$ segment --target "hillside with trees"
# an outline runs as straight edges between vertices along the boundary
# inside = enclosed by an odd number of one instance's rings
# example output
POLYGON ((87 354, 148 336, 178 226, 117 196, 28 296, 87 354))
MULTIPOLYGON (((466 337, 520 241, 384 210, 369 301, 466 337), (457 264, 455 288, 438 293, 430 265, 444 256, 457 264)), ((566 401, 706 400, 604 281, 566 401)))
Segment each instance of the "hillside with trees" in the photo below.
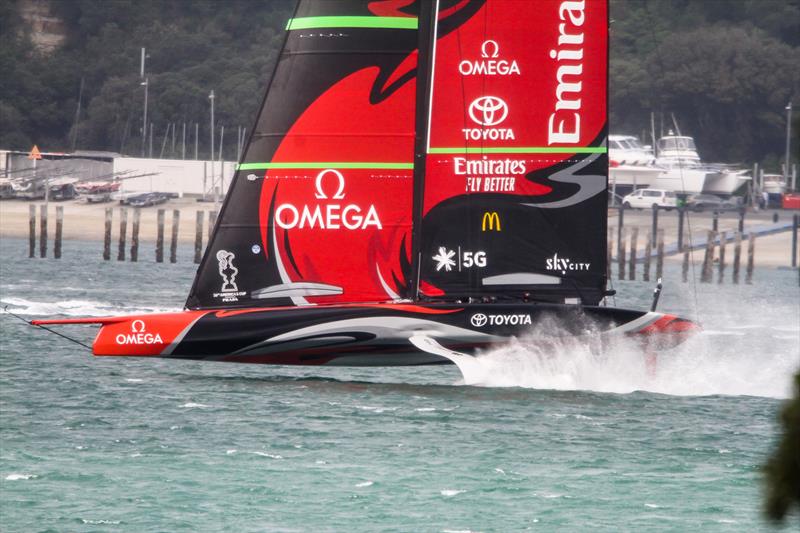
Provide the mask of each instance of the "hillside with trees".
MULTIPOLYGON (((141 47, 147 47, 148 119, 153 125, 157 156, 167 124, 187 124, 193 153, 193 125, 198 122, 200 157, 209 153, 209 92, 214 89, 216 124, 226 126, 225 157, 235 158, 237 126, 250 128, 283 39, 285 25, 293 8, 294 0, 230 0, 222 3, 211 0, 78 0, 49 2, 51 14, 62 21, 66 36, 61 47, 47 51, 32 46, 31 24, 22 17, 20 7, 26 0, 7 0, 0 5, 0 148, 27 149, 35 142, 47 150, 92 149, 141 154, 141 132, 144 92, 139 72, 141 47)), ((611 0, 610 124, 612 132, 642 135, 650 130, 650 116, 654 113, 657 130, 670 128, 673 113, 683 133, 695 136, 704 159, 744 163, 761 162, 776 170, 784 150, 786 105, 791 99, 800 104, 800 0, 611 0)), ((174 156, 169 143, 165 156, 174 156)), ((800 131, 800 119, 792 129, 800 131)))

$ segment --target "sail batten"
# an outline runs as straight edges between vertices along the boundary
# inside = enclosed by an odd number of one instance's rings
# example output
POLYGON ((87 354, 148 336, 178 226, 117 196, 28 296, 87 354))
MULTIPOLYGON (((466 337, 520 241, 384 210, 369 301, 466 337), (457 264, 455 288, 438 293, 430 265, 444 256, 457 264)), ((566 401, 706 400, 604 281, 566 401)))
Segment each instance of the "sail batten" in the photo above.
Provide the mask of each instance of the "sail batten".
POLYGON ((320 29, 329 28, 363 28, 386 29, 399 29, 416 30, 418 26, 418 21, 416 17, 391 17, 369 16, 320 16, 316 17, 304 17, 291 19, 287 24, 286 30, 320 29))

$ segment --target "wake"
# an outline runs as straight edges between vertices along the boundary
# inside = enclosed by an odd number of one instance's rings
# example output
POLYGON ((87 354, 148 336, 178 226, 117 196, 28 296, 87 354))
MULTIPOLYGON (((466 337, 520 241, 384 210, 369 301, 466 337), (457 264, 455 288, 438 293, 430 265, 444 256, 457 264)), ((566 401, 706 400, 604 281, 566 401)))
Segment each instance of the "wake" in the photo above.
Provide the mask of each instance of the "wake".
POLYGON ((800 328, 753 326, 745 333, 740 325, 737 329, 702 331, 674 349, 659 352, 655 372, 649 371, 642 347, 634 338, 622 336, 609 336, 603 339, 592 330, 580 337, 560 336, 556 324, 536 327, 549 332, 546 338, 532 333, 509 344, 457 363, 463 375, 463 384, 490 387, 519 387, 558 390, 586 390, 614 393, 644 391, 683 396, 720 395, 741 395, 786 398, 791 395, 791 377, 800 365, 800 328))

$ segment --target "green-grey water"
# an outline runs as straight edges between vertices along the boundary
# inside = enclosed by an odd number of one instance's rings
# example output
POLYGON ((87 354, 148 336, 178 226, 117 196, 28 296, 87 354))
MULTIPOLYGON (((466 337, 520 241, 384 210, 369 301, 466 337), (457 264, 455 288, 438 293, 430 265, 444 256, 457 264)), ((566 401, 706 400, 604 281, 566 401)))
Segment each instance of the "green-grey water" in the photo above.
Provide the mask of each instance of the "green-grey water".
MULTIPOLYGON (((481 357, 480 386, 465 385, 457 367, 405 368, 294 368, 144 359, 91 358, 84 348, 0 314, 0 528, 4 531, 359 531, 753 531, 770 529, 761 514, 761 466, 776 441, 781 400, 790 394, 790 376, 800 363, 800 314, 796 271, 757 270, 754 285, 698 285, 677 283, 679 272, 669 269, 661 308, 701 320, 705 332, 662 357, 655 375, 648 374, 638 352, 623 343, 598 356, 573 345, 540 347, 533 336, 481 357)), ((192 279, 191 250, 182 249, 179 264, 102 262, 99 243, 65 243, 64 259, 27 259, 26 241, 0 240, 2 305, 28 319, 39 316, 132 313, 180 308, 192 279)), ((618 283, 617 306, 648 306, 651 285, 637 282, 618 283)), ((59 330, 88 342, 96 330, 74 325, 59 330)))

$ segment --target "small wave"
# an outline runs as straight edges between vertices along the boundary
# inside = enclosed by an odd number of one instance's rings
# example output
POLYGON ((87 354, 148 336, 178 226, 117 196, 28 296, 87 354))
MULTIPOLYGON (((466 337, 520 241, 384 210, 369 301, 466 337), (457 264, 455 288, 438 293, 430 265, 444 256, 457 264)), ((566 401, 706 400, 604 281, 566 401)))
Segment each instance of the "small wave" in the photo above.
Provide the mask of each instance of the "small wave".
POLYGON ((662 508, 663 506, 657 504, 649 503, 645 503, 644 505, 645 507, 655 509, 662 508))
POLYGON ((436 408, 430 407, 426 407, 422 408, 416 408, 415 411, 420 412, 432 412, 436 411, 436 408))
POLYGON ((440 495, 447 497, 452 497, 462 493, 466 492, 465 490, 449 489, 445 489, 440 491, 440 495))
POLYGON ((99 519, 95 520, 89 519, 82 519, 83 524, 98 525, 116 525, 121 524, 121 521, 111 520, 99 519))
POLYGON ((144 381, 143 379, 135 378, 126 378, 125 380, 126 382, 135 383, 139 383, 144 381))
POLYGON ((555 499, 565 497, 565 495, 560 493, 554 493, 548 492, 544 491, 546 492, 535 493, 535 495, 546 499, 555 499))
POLYGON ((374 484, 374 482, 372 481, 364 481, 366 482, 357 483, 355 486, 360 488, 363 487, 368 487, 374 484))
POLYGON ((180 311, 180 308, 168 308, 141 306, 135 307, 128 307, 116 305, 110 303, 90 300, 66 300, 54 302, 39 302, 16 297, 7 297, 0 299, 0 303, 8 305, 11 311, 21 315, 68 316, 105 316, 113 314, 142 314, 180 311))
POLYGON ((235 449, 228 449, 230 450, 226 450, 226 455, 231 455, 236 453, 238 451, 235 449))
MULTIPOLYGON (((266 457, 274 459, 279 459, 277 460, 283 459, 283 456, 276 454, 267 453, 267 452, 256 451, 251 453, 259 456, 266 457)), ((316 463, 320 464, 324 464, 324 462, 320 463, 319 461, 316 463)))
POLYGON ((186 408, 207 408, 210 406, 201 403, 189 402, 188 402, 184 404, 179 407, 186 408))
POLYGON ((5 479, 9 481, 23 480, 34 479, 38 477, 37 475, 33 474, 21 474, 14 473, 7 475, 5 479))

